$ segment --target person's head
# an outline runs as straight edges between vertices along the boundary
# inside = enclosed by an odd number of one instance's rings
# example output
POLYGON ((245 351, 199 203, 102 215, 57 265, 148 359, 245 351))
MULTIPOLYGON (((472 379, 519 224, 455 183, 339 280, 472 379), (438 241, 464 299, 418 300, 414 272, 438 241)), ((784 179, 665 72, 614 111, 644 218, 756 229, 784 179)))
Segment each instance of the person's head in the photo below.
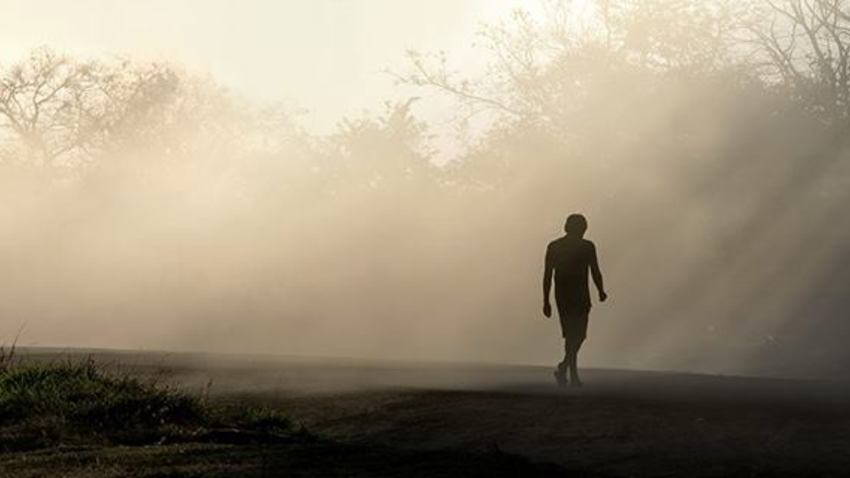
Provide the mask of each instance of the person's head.
POLYGON ((586 231, 588 226, 586 218, 580 214, 572 214, 567 217, 565 225, 565 232, 569 235, 579 237, 583 237, 586 231))

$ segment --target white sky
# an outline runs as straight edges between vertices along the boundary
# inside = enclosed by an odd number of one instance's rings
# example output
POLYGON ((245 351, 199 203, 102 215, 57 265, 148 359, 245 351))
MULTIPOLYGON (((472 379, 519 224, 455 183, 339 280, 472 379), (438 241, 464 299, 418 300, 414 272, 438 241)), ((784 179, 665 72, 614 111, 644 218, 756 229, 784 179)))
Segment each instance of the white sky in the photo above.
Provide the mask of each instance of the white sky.
POLYGON ((503 17, 518 6, 535 6, 536 0, 115 0, 0 0, 0 64, 10 64, 35 46, 48 45, 60 51, 86 56, 117 53, 149 59, 167 59, 187 66, 192 70, 210 73, 216 80, 253 99, 287 101, 312 111, 303 119, 313 130, 326 131, 343 115, 356 114, 362 109, 380 110, 383 101, 400 95, 390 78, 380 71, 387 67, 403 71, 405 49, 412 48, 428 51, 444 49, 452 53, 453 60, 472 69, 483 62, 470 47, 481 22, 491 22, 503 17))

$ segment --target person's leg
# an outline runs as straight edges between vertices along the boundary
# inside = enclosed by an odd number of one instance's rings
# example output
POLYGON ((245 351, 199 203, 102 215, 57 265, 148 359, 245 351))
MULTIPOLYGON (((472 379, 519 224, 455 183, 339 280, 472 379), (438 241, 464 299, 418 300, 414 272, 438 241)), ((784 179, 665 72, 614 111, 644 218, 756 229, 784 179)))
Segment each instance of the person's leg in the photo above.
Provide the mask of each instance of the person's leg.
POLYGON ((571 330, 571 337, 569 349, 567 353, 568 359, 568 367, 570 371, 570 381, 574 387, 582 385, 578 372, 577 360, 579 351, 586 337, 588 318, 588 313, 582 314, 577 314, 571 318, 571 324, 574 325, 574 330, 571 330))
POLYGON ((567 353, 568 366, 570 373, 570 381, 573 386, 581 386, 582 384, 578 372, 577 359, 580 348, 584 339, 572 341, 570 345, 569 350, 567 353))
POLYGON ((567 368, 569 367, 570 361, 570 345, 568 340, 564 339, 564 357, 562 361, 558 365, 558 370, 563 373, 566 373, 567 368))
POLYGON ((565 354, 563 360, 557 364, 556 369, 554 372, 555 379, 559 386, 563 386, 567 385, 567 381, 566 374, 570 363, 568 354, 569 346, 567 341, 565 338, 564 345, 565 354))
POLYGON ((561 327, 562 335, 564 339, 564 359, 556 365, 556 368, 554 372, 555 379, 560 386, 566 385, 566 374, 569 363, 567 352, 568 347, 566 315, 563 309, 563 301, 561 297, 559 297, 556 289, 556 305, 559 321, 561 327))

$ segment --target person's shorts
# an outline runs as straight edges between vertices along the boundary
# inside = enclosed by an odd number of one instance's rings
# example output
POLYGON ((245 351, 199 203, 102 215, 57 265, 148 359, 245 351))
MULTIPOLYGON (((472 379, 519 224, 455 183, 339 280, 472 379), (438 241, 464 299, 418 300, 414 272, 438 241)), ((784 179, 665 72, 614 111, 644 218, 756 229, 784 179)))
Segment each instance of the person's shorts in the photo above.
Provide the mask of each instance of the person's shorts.
POLYGON ((583 340, 586 338, 589 318, 589 311, 585 312, 581 311, 572 312, 563 312, 559 311, 559 315, 563 338, 568 341, 573 340, 583 340))

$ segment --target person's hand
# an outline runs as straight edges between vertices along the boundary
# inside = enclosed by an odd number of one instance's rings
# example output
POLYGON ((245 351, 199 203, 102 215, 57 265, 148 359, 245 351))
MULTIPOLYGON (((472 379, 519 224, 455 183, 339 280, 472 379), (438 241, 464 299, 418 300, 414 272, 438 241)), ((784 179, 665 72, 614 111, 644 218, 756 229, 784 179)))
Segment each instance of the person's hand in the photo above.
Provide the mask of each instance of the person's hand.
POLYGON ((543 313, 546 318, 550 318, 552 313, 551 305, 549 302, 545 302, 543 308, 543 313))
POLYGON ((600 291, 599 294, 599 298, 600 302, 604 302, 607 300, 608 296, 606 292, 602 291, 600 291))

